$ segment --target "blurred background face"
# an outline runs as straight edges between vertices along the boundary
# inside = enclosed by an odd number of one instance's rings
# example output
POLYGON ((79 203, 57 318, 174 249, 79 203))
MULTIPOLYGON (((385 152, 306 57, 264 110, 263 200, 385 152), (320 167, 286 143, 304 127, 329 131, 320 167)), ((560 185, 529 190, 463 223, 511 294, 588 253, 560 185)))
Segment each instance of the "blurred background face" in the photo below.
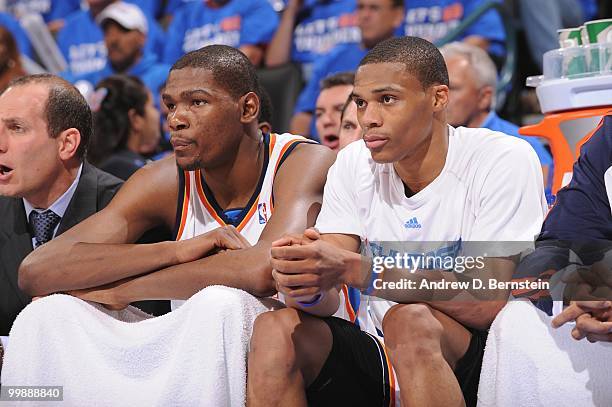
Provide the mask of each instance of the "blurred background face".
POLYGON ((479 81, 469 63, 463 56, 451 56, 444 59, 448 70, 450 85, 449 101, 447 109, 447 117, 449 124, 455 127, 462 126, 468 126, 473 127, 475 117, 481 114, 483 110, 487 110, 490 103, 490 99, 484 103, 483 98, 483 86, 479 85, 479 81))
POLYGON ((108 58, 113 68, 118 72, 124 72, 134 64, 142 53, 145 42, 145 35, 136 30, 127 30, 118 24, 112 21, 108 21, 103 24, 105 43, 108 53, 108 58))
POLYGON ((372 47, 382 40, 393 36, 394 31, 402 23, 404 15, 404 11, 403 7, 394 7, 393 0, 357 0, 357 24, 361 31, 362 41, 368 48, 372 47))
POLYGON ((347 106, 344 112, 341 123, 339 134, 339 149, 343 148, 354 141, 360 140, 362 136, 362 132, 357 119, 357 108, 355 103, 352 100, 347 106))
POLYGON ((139 153, 145 155, 153 153, 156 149, 159 143, 161 137, 160 120, 160 113, 155 106, 151 92, 148 92, 148 99, 144 107, 144 123, 140 139, 140 143, 139 153))
POLYGON ((315 121, 316 129, 322 144, 336 151, 340 148, 339 140, 340 118, 344 105, 353 88, 351 85, 339 85, 321 91, 316 103, 315 116, 315 121))

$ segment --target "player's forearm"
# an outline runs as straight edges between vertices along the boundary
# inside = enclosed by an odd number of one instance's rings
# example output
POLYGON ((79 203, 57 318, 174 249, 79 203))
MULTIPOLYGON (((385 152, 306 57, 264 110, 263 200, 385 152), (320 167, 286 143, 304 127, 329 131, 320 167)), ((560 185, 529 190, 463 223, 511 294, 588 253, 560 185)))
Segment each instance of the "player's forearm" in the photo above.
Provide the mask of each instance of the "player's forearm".
POLYGON ((284 64, 289 62, 295 24, 295 11, 287 8, 283 13, 279 26, 274 36, 269 45, 265 59, 265 66, 272 67, 284 64))
POLYGON ((269 296, 275 293, 269 262, 269 246, 260 245, 247 249, 222 252, 196 261, 173 266, 141 276, 121 285, 119 296, 123 302, 128 303, 136 301, 160 299, 187 299, 205 287, 213 285, 222 285, 241 289, 259 297, 269 296))
POLYGON ((177 242, 163 242, 152 244, 104 244, 73 242, 58 242, 51 247, 54 242, 49 242, 49 247, 43 246, 32 252, 22 263, 19 270, 19 287, 32 296, 38 296, 58 292, 94 287, 114 282, 126 278, 136 276, 173 265, 178 263, 173 245, 177 242), (61 243, 65 247, 58 247, 61 243))
POLYGON ((256 67, 260 65, 263 59, 264 53, 262 46, 255 44, 249 44, 241 46, 240 49, 248 58, 252 64, 256 67))

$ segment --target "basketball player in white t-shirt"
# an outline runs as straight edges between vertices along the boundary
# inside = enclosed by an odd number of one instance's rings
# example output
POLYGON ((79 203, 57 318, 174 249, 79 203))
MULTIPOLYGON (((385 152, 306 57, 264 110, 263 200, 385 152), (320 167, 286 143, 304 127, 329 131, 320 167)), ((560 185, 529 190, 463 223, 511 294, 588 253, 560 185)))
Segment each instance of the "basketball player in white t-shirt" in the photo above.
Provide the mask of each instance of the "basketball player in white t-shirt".
MULTIPOLYGON (((457 274, 435 269, 420 269, 413 273, 384 264, 382 274, 374 274, 374 258, 360 254, 361 245, 380 258, 391 258, 394 254, 383 242, 440 242, 437 253, 455 253, 464 241, 532 241, 540 229, 546 208, 541 171, 536 155, 527 142, 484 129, 451 128, 447 123, 445 111, 449 97, 448 76, 444 60, 436 47, 421 38, 405 37, 385 41, 375 47, 359 64, 353 94, 365 140, 353 143, 340 152, 327 177, 322 209, 315 230, 307 230, 304 235, 288 236, 272 244, 273 275, 290 308, 260 315, 255 324, 249 359, 248 395, 250 406, 323 406, 334 405, 369 406, 392 405, 400 401, 407 406, 447 406, 474 405, 487 329, 509 296, 507 289, 489 293, 488 301, 475 301, 471 291, 440 293, 456 295, 456 301, 437 300, 433 290, 403 289, 373 289, 371 282, 376 276, 380 282, 409 281, 457 281, 457 274), (334 314, 340 303, 337 288, 344 284, 363 290, 357 312, 360 327, 335 317, 315 318, 334 314), (398 383, 403 392, 397 396, 398 383)), ((500 280, 510 281, 514 267, 513 252, 496 249, 495 257, 482 258, 482 277, 493 274, 500 280)))

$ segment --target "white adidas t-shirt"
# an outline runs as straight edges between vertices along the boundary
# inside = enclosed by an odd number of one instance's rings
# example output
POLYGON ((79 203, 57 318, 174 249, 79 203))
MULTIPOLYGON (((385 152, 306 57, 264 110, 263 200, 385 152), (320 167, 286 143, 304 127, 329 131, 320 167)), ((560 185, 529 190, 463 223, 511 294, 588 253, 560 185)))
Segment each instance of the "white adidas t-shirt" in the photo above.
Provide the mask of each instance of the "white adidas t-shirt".
MULTIPOLYGON (((532 241, 539 232, 547 209, 544 193, 541 168, 536 153, 526 141, 487 129, 453 128, 449 126, 449 145, 446 162, 440 175, 428 186, 410 198, 405 196, 403 183, 391 164, 381 164, 374 162, 363 141, 354 142, 339 152, 336 162, 329 170, 322 207, 316 226, 321 233, 352 234, 370 242, 446 242, 449 247, 459 241, 532 241)), ((361 328, 375 335, 377 327, 382 333, 382 321, 385 314, 394 303, 362 295, 358 315, 361 328)))

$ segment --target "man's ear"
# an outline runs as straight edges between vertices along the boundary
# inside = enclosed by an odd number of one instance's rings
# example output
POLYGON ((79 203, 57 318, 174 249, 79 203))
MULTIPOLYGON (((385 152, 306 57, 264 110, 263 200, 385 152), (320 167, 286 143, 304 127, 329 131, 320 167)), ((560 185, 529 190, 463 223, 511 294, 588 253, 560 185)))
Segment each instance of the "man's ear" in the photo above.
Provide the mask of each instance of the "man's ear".
POLYGON ((75 128, 70 128, 61 132, 57 137, 58 149, 58 153, 61 160, 66 161, 76 156, 76 154, 81 142, 81 135, 79 130, 75 128))
POLYGON ((495 89, 491 86, 487 85, 480 89, 480 98, 478 103, 478 107, 480 111, 489 111, 492 105, 492 101, 495 96, 495 89))
POLYGON ((259 115, 260 103, 259 98, 255 92, 248 92, 240 98, 239 103, 242 109, 241 114, 241 123, 245 123, 244 124, 252 122, 253 120, 257 121, 259 115))
POLYGON ((434 85, 431 87, 432 91, 433 104, 432 106, 434 112, 438 112, 444 110, 448 104, 449 90, 448 85, 434 85))

